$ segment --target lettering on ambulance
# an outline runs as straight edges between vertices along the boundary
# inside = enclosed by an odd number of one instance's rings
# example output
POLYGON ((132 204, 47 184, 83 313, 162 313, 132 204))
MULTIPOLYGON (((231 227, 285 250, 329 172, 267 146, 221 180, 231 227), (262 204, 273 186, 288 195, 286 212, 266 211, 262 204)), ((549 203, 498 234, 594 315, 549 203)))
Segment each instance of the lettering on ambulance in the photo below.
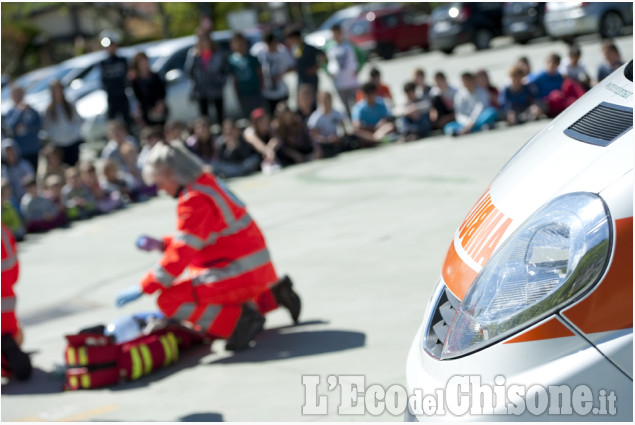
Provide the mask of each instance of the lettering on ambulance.
POLYGON ((490 258, 495 248, 512 221, 510 218, 506 218, 492 203, 489 192, 477 205, 459 229, 459 239, 462 247, 469 256, 481 266, 490 258))
POLYGON ((489 190, 482 195, 459 228, 447 254, 442 274, 445 282, 449 289, 460 299, 465 295, 477 274, 489 259, 500 241, 512 222, 511 218, 507 217, 494 206, 489 190), (471 261, 467 260, 467 256, 471 261))

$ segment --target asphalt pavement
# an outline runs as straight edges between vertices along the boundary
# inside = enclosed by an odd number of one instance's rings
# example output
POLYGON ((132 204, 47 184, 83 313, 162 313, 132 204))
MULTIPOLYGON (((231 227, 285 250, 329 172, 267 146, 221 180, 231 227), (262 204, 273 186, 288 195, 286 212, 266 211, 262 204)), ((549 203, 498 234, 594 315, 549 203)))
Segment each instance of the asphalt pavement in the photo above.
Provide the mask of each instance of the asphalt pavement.
MULTIPOLYGON (((25 349, 33 354, 34 376, 28 383, 12 382, 2 386, 1 417, 2 421, 342 421, 401 420, 402 416, 347 415, 346 409, 340 410, 339 391, 326 388, 328 375, 363 375, 367 384, 404 385, 406 357, 453 234, 464 216, 509 158, 549 121, 538 122, 455 138, 436 136, 417 142, 384 146, 294 167, 273 175, 256 175, 230 182, 230 187, 245 203, 265 234, 277 269, 291 276, 304 302, 300 325, 293 326, 287 311, 278 310, 267 316, 266 330, 257 337, 255 348, 236 354, 225 352, 221 341, 182 353, 178 363, 135 381, 106 389, 61 392, 62 380, 56 370, 63 363, 64 335, 132 313, 154 309, 154 297, 147 296, 118 310, 113 303, 118 291, 138 282, 159 256, 137 251, 133 244, 138 234, 163 235, 174 230, 176 202, 166 195, 112 214, 36 236, 19 245, 21 275, 17 286, 18 314, 24 323, 25 349), (326 395, 327 415, 302 415, 307 393, 302 376, 320 376, 318 395, 326 395)), ((508 45, 486 52, 447 59, 449 67, 459 73, 462 64, 484 67, 494 56, 501 71, 524 48, 508 45)), ((411 54, 381 64, 388 79, 405 80, 418 60, 421 67, 440 59, 440 53, 434 52, 421 55, 411 54)), ((536 58, 553 48, 553 42, 526 46, 536 58)), ((619 45, 632 52, 631 37, 619 45)), ((585 49, 600 49, 597 41, 585 49)))

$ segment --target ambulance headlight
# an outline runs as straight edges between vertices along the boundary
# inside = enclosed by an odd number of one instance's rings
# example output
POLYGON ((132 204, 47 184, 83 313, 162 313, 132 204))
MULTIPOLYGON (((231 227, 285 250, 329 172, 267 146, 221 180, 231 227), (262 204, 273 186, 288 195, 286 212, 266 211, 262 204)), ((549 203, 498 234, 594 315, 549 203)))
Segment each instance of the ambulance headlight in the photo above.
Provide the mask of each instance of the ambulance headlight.
POLYGON ((450 359, 470 353, 503 339, 537 322, 575 300, 601 277, 610 254, 611 233, 609 216, 604 203, 599 196, 589 193, 572 193, 557 198, 547 204, 530 217, 497 251, 481 271, 461 302, 450 326, 440 359, 450 359))

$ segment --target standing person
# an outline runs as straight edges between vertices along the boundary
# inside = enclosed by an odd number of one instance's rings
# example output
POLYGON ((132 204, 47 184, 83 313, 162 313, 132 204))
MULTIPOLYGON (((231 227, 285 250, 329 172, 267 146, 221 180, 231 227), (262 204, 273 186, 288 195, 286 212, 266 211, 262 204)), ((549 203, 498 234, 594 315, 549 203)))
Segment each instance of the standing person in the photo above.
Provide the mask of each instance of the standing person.
POLYGON ((211 174, 203 171, 203 164, 181 144, 158 143, 152 150, 143 171, 148 183, 156 183, 157 187, 177 199, 177 233, 160 241, 143 235, 136 243, 142 249, 164 251, 161 260, 142 280, 140 285, 135 285, 123 291, 117 296, 116 303, 120 306, 139 298, 143 293, 150 294, 158 292, 157 306, 166 316, 192 323, 211 336, 226 339, 226 350, 240 350, 248 347, 249 343, 262 328, 265 320, 263 315, 281 305, 288 309, 295 323, 298 319, 301 307, 299 298, 292 288, 292 281, 287 277, 279 278, 273 266, 265 240, 258 226, 251 218, 242 202, 211 174), (189 276, 179 278, 184 269, 189 267, 189 276))
POLYGON ((80 146, 83 142, 81 134, 81 127, 83 120, 77 112, 75 105, 69 102, 65 97, 63 85, 56 79, 50 84, 51 98, 51 102, 47 108, 44 115, 43 126, 49 140, 55 145, 62 149, 64 163, 70 166, 75 166, 79 160, 80 146))
POLYGON ((29 357, 20 348, 23 342, 23 333, 15 313, 16 305, 16 295, 13 288, 19 278, 19 263, 17 255, 17 248, 15 240, 9 229, 1 224, 1 301, 2 305, 1 318, 1 342, 2 364, 2 376, 14 376, 20 380, 26 380, 31 376, 32 366, 29 357))
POLYGON ((471 72, 466 72, 461 75, 463 87, 457 92, 454 103, 456 117, 456 121, 448 123, 444 128, 444 133, 456 136, 478 131, 493 126, 497 119, 497 111, 489 104, 489 95, 486 90, 476 84, 476 78, 471 72))
POLYGON ((273 114, 278 103, 287 101, 289 96, 288 88, 282 77, 293 67, 293 61, 285 47, 279 42, 274 33, 270 31, 263 36, 264 48, 258 48, 256 56, 260 62, 263 76, 263 89, 262 94, 266 101, 269 113, 273 114))
POLYGON ((315 111, 319 80, 318 75, 319 69, 325 61, 325 55, 318 49, 308 44, 302 40, 300 26, 294 25, 287 28, 285 32, 285 40, 290 51, 296 62, 295 68, 298 77, 297 86, 307 85, 312 88, 313 100, 313 108, 315 111))
POLYGON ((148 58, 146 54, 142 52, 138 52, 133 58, 131 66, 131 77, 132 87, 139 104, 141 127, 158 125, 163 126, 167 120, 168 110, 165 100, 166 94, 165 81, 156 73, 151 71, 148 58))
POLYGON ((232 52, 229 58, 230 69, 233 76, 234 87, 241 107, 242 114, 242 118, 248 118, 253 110, 263 106, 264 100, 262 96, 263 79, 261 67, 260 63, 257 58, 249 53, 247 40, 242 33, 234 33, 230 44, 232 52))
POLYGON ((14 105, 6 115, 5 122, 20 150, 22 157, 29 162, 35 171, 37 171, 38 163, 38 156, 41 146, 41 141, 39 137, 39 132, 42 128, 42 124, 40 116, 33 108, 24 101, 24 90, 20 87, 16 86, 11 89, 11 98, 14 105))
POLYGON ((354 47, 349 41, 345 39, 340 25, 334 25, 332 28, 333 42, 330 48, 325 52, 328 60, 327 69, 328 73, 332 78, 336 89, 346 109, 348 115, 350 118, 352 109, 355 104, 358 81, 357 75, 358 71, 358 62, 356 53, 354 47))
POLYGON ((211 38, 210 32, 198 27, 196 34, 197 36, 197 44, 189 51, 186 59, 185 68, 193 83, 192 92, 192 98, 196 100, 198 104, 200 115, 209 116, 209 104, 213 102, 216 112, 216 119, 219 124, 223 122, 224 118, 224 104, 223 91, 230 72, 228 53, 218 48, 216 44, 211 38))
POLYGON ((102 85, 107 95, 108 110, 107 115, 109 120, 122 119, 130 132, 132 129, 132 121, 129 102, 125 91, 128 83, 128 64, 125 58, 118 55, 117 50, 120 39, 119 35, 113 32, 106 32, 101 40, 101 45, 108 51, 108 57, 100 63, 102 85))

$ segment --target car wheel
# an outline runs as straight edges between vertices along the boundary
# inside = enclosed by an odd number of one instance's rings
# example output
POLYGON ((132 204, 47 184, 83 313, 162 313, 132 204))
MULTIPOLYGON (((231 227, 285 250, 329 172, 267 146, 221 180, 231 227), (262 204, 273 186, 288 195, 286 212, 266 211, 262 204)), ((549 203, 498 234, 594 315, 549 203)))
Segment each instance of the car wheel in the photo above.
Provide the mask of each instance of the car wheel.
POLYGON ((600 23, 600 35, 604 38, 613 38, 621 35, 623 23, 621 18, 619 14, 615 12, 611 11, 603 16, 600 23))
POLYGON ((492 32, 486 29, 481 29, 476 32, 474 39, 474 44, 477 50, 481 50, 489 48, 491 40, 492 40, 493 36, 492 32))
POLYGON ((376 49, 379 56, 384 59, 390 59, 394 56, 395 52, 395 47, 388 43, 379 43, 376 49))
POLYGON ((454 47, 450 47, 448 48, 444 48, 440 49, 440 51, 447 55, 449 55, 453 53, 454 49, 454 47))

